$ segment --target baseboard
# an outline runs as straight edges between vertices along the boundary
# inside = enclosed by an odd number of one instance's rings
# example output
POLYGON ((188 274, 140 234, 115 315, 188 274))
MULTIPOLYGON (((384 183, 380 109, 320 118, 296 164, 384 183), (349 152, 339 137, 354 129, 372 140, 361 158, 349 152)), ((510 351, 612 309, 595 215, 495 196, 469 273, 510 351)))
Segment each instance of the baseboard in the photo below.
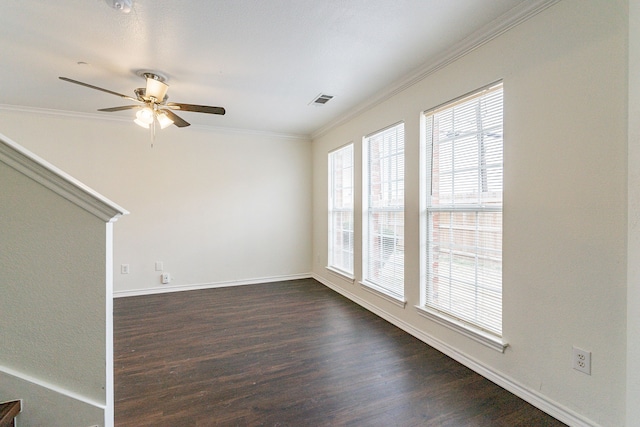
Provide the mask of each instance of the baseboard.
POLYGON ((109 427, 113 425, 113 419, 106 419, 107 411, 106 405, 90 398, 7 367, 0 365, 0 395, 3 401, 12 400, 22 400, 22 410, 17 419, 19 425, 100 426, 109 427))
POLYGON ((236 286, 250 285, 283 281, 313 278, 311 273, 300 274, 268 277, 228 281, 198 284, 167 286, 139 289, 119 291, 113 291, 113 297, 116 298, 149 295, 164 293, 208 289, 236 286))
POLYGON ((495 370, 482 364, 444 342, 430 335, 401 319, 385 311, 379 307, 340 287, 323 277, 313 273, 313 278, 326 286, 375 314, 458 362, 543 411, 569 426, 576 427, 600 427, 600 425, 551 400, 538 392, 525 386, 495 370))

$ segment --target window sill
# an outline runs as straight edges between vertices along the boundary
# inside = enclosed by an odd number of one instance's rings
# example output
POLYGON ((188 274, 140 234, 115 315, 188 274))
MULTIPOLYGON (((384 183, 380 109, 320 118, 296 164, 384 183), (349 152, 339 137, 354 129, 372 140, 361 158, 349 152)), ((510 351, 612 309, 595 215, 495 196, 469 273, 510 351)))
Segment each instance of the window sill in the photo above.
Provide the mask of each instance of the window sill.
POLYGON ((353 275, 339 269, 329 266, 324 267, 331 273, 336 275, 343 279, 348 281, 352 283, 352 285, 355 281, 355 277, 353 275))
POLYGON ((360 283, 361 287, 365 290, 390 302, 400 307, 405 308, 406 302, 404 299, 392 294, 385 290, 369 282, 364 281, 360 283))
POLYGON ((490 334, 456 319, 447 316, 437 311, 429 309, 425 307, 415 306, 419 314, 424 317, 446 327, 499 352, 503 353, 508 344, 501 338, 490 334))

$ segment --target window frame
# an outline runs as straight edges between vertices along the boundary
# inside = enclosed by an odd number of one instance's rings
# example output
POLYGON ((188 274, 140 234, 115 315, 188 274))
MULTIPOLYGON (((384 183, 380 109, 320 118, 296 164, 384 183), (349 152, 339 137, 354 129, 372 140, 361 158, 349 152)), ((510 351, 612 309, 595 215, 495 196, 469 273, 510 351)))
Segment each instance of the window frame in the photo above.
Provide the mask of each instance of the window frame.
MULTIPOLYGON (((398 122, 366 135, 362 140, 362 225, 362 279, 360 283, 364 289, 397 305, 404 307, 406 304, 404 288, 405 284, 404 277, 404 250, 402 251, 401 266, 402 270, 400 283, 394 282, 395 286, 402 290, 398 293, 379 281, 374 280, 371 268, 370 256, 371 252, 370 226, 372 225, 372 215, 378 215, 383 216, 388 214, 402 217, 400 225, 402 233, 396 233, 397 228, 394 224, 392 235, 394 253, 399 246, 398 239, 404 243, 405 187, 405 122, 398 122), (402 191, 402 206, 371 206, 370 200, 371 192, 370 143, 374 138, 381 137, 395 130, 397 139, 399 128, 402 136, 402 149, 401 153, 396 152, 392 154, 397 160, 399 155, 402 163, 402 177, 401 181, 402 191)), ((378 241, 378 246, 385 246, 383 241, 387 234, 381 232, 377 233, 378 241)), ((394 274, 397 263, 397 255, 391 264, 394 274)), ((384 257, 384 247, 378 252, 384 257)), ((378 258, 378 262, 388 263, 389 259, 382 261, 378 258)), ((394 184, 399 184, 401 180, 395 180, 394 184)), ((386 158, 392 158, 389 154, 386 158)))
MULTIPOLYGON (((427 121, 438 113, 448 111, 459 105, 471 100, 477 99, 499 87, 502 92, 500 108, 503 112, 504 102, 504 86, 501 80, 478 89, 428 110, 424 111, 421 115, 421 120, 420 183, 421 187, 420 196, 421 209, 420 222, 421 237, 420 252, 421 262, 420 305, 416 307, 420 315, 458 332, 489 347, 501 352, 508 346, 502 335, 502 313, 503 309, 502 298, 502 240, 503 226, 502 221, 503 203, 502 196, 504 164, 503 156, 504 148, 504 112, 501 117, 501 157, 500 172, 501 176, 500 187, 500 204, 483 205, 481 199, 476 203, 456 204, 455 191, 451 193, 452 198, 449 204, 432 204, 431 198, 433 193, 433 174, 431 137, 427 131, 427 121), (428 299, 430 290, 429 283, 433 274, 430 263, 430 248, 429 239, 432 228, 431 218, 434 213, 444 213, 459 214, 472 213, 478 216, 488 212, 500 212, 500 328, 499 333, 485 328, 480 324, 474 323, 449 311, 444 310, 440 307, 429 304, 428 299)), ((482 163, 479 156, 477 161, 478 185, 483 187, 477 194, 482 194, 484 183, 480 183, 483 177, 482 163)), ((477 289, 479 281, 477 275, 474 279, 474 285, 477 289)), ((476 256, 476 270, 478 262, 478 252, 474 252, 476 256)), ((479 142, 478 151, 484 149, 479 142)), ((451 166, 452 173, 456 170, 456 166, 451 166)))
MULTIPOLYGON (((328 215, 327 264, 326 268, 330 271, 353 281, 355 272, 355 229, 354 225, 355 213, 355 184, 354 180, 355 176, 354 172, 355 166, 355 152, 354 143, 350 142, 329 152, 327 156, 328 162, 328 215), (335 161, 334 157, 350 149, 351 161, 349 166, 340 168, 343 173, 346 169, 350 169, 351 194, 350 207, 342 207, 336 208, 335 198, 336 194, 336 178, 335 161), (335 257, 337 255, 334 251, 335 245, 334 234, 336 231, 334 228, 334 218, 336 214, 350 214, 351 230, 341 228, 340 232, 349 232, 351 244, 350 249, 344 250, 344 245, 342 245, 340 256, 350 255, 351 270, 348 269, 334 263, 335 257)), ((345 189, 341 185, 340 189, 345 189)))

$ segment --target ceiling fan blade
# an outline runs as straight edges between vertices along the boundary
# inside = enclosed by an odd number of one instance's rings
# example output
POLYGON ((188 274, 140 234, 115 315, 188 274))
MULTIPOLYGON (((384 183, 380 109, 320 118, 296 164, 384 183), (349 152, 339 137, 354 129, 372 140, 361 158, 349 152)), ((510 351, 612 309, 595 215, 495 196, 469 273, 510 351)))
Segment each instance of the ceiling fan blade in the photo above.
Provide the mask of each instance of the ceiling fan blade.
POLYGON ((143 108, 143 106, 141 105, 129 105, 127 106, 115 107, 98 109, 98 111, 109 112, 124 111, 122 110, 136 109, 143 108))
POLYGON ((138 102, 138 100, 132 97, 106 89, 102 88, 65 77, 59 77, 61 80, 76 84, 87 87, 93 89, 101 91, 114 95, 118 96, 122 98, 138 102))
POLYGON ((223 115, 226 113, 225 109, 221 107, 217 107, 200 105, 177 103, 171 102, 166 104, 167 107, 184 111, 205 113, 212 114, 223 115))
POLYGON ((186 127, 191 125, 187 122, 168 109, 163 109, 162 111, 167 114, 172 121, 174 122, 173 124, 178 127, 186 127))

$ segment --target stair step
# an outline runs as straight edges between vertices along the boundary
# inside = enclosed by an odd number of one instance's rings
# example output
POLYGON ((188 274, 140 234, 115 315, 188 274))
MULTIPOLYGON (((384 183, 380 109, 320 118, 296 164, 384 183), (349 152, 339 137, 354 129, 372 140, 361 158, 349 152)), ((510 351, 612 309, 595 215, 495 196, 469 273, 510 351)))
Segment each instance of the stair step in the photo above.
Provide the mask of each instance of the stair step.
POLYGON ((2 403, 0 403, 0 427, 15 427, 14 418, 21 412, 21 404, 20 400, 15 400, 17 401, 13 401, 2 403))

